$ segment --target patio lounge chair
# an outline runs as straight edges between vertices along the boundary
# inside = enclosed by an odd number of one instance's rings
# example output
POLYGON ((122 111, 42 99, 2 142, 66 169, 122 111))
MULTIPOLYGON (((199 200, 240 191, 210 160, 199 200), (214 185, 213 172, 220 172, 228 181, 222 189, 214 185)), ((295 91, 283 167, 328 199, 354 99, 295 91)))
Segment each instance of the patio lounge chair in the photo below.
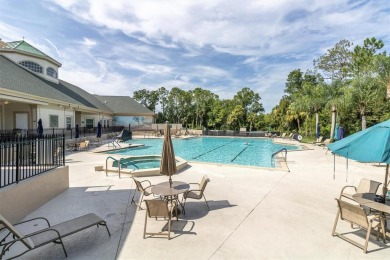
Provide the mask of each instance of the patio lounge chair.
POLYGON ((199 186, 198 187, 198 189, 191 189, 184 193, 183 196, 183 201, 184 199, 183 205, 183 209, 184 209, 187 198, 195 199, 199 200, 203 197, 209 210, 211 210, 210 209, 205 196, 204 193, 204 191, 206 187, 208 182, 210 182, 210 180, 205 174, 202 179, 200 183, 189 183, 191 186, 191 184, 199 186))
POLYGON ((136 189, 134 192, 131 202, 132 204, 133 202, 138 206, 138 210, 140 210, 142 209, 141 205, 143 201, 143 197, 146 196, 152 195, 153 194, 151 190, 151 188, 155 185, 151 185, 151 182, 147 180, 141 181, 138 180, 134 178, 133 179, 136 185, 136 189), (134 198, 137 190, 141 193, 139 203, 135 202, 134 198), (147 186, 143 186, 145 185, 142 183, 147 183, 147 186))
POLYGON ((379 215, 375 215, 367 216, 367 215, 364 209, 356 205, 337 199, 336 198, 338 205, 339 209, 336 217, 332 232, 332 236, 337 236, 363 249, 363 252, 366 253, 368 244, 369 237, 372 229, 378 228, 377 237, 377 241, 379 237, 379 228, 381 228, 383 237, 383 241, 385 244, 385 233, 384 220, 379 215), (336 228, 338 221, 340 215, 340 219, 351 223, 351 225, 355 224, 366 230, 367 232, 365 243, 364 245, 360 244, 353 240, 347 237, 342 234, 336 232, 336 228))
POLYGON ((158 235, 167 236, 169 241, 170 238, 171 228, 171 222, 172 216, 176 215, 176 219, 178 220, 177 207, 175 202, 171 204, 164 200, 145 200, 146 207, 145 220, 144 229, 144 233, 143 238, 145 239, 147 234, 148 235, 158 235), (165 233, 162 231, 158 233, 151 233, 146 231, 147 227, 147 221, 148 217, 151 218, 161 218, 168 219, 168 229, 165 233), (176 209, 176 213, 175 215, 175 211, 176 209))
POLYGON ((343 187, 340 193, 339 199, 341 200, 343 197, 346 198, 353 200, 353 199, 352 195, 356 193, 371 193, 376 194, 376 193, 378 189, 381 184, 380 182, 375 181, 364 178, 362 178, 359 183, 357 187, 348 185, 343 187), (348 189, 346 188, 350 188, 354 189, 355 192, 353 194, 349 193, 345 193, 345 189, 348 189))
POLYGON ((315 144, 319 146, 324 146, 324 147, 330 143, 331 139, 325 139, 324 141, 316 143, 315 144))
POLYGON ((125 129, 122 129, 122 130, 118 136, 117 136, 112 140, 108 142, 108 146, 110 144, 112 144, 115 148, 117 144, 120 148, 121 147, 119 143, 120 142, 124 142, 132 139, 132 133, 129 131, 125 129))
POLYGON ((0 226, 3 226, 0 231, 6 229, 9 231, 5 237, 0 241, 0 248, 2 247, 0 258, 1 260, 13 244, 22 243, 27 249, 27 250, 18 255, 14 256, 8 259, 14 259, 34 249, 50 243, 57 243, 61 244, 66 257, 67 255, 62 239, 65 237, 96 225, 102 225, 106 227, 109 236, 111 236, 110 232, 105 221, 95 214, 92 213, 52 226, 46 218, 41 217, 23 221, 13 225, 3 217, 0 214, 0 226), (33 221, 36 220, 43 220, 47 223, 47 227, 28 234, 24 234, 18 230, 15 226, 33 221))

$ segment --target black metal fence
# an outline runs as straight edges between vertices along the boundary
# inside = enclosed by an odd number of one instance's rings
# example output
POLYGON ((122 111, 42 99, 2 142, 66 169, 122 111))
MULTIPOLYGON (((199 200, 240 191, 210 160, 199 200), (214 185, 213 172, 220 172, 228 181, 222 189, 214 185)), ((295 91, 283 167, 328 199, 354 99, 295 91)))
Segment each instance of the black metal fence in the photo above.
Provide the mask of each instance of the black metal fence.
POLYGON ((202 133, 203 136, 229 136, 248 137, 263 137, 272 136, 273 134, 277 134, 275 132, 259 131, 253 131, 245 132, 241 131, 225 130, 203 130, 202 133))
POLYGON ((2 188, 20 181, 40 174, 58 167, 65 165, 65 135, 44 135, 40 137, 31 135, 25 136, 1 135, 0 140, 0 188, 2 188))

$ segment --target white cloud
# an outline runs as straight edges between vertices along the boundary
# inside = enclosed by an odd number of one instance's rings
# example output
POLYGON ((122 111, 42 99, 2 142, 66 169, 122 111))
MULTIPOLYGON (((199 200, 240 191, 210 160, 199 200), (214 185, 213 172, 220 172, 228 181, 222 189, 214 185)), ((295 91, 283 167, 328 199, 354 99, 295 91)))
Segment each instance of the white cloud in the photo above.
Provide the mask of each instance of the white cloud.
POLYGON ((55 42, 58 31, 50 39, 49 46, 39 42, 39 29, 35 35, 0 22, 0 32, 6 34, 12 40, 17 40, 24 36, 31 38, 30 43, 43 51, 60 58, 64 65, 60 72, 61 77, 84 88, 131 93, 138 88, 155 89, 163 86, 168 88, 177 86, 187 90, 196 87, 208 88, 223 98, 230 98, 245 85, 260 93, 264 105, 268 111, 277 103, 283 94, 284 84, 289 72, 299 68, 303 71, 312 67, 312 60, 319 57, 340 40, 345 39, 361 44, 364 38, 373 36, 385 40, 387 51, 390 46, 388 1, 312 0, 243 0, 239 1, 205 0, 188 1, 166 0, 161 1, 149 0, 135 1, 121 0, 109 1, 87 0, 55 0, 46 2, 47 12, 55 12, 56 17, 65 17, 72 20, 72 24, 80 24, 80 30, 64 28, 58 30, 72 34, 72 38, 63 43, 59 40, 55 42))
POLYGON ((82 44, 88 47, 92 47, 96 45, 97 43, 97 42, 93 40, 86 37, 85 36, 82 43, 84 43, 82 44))

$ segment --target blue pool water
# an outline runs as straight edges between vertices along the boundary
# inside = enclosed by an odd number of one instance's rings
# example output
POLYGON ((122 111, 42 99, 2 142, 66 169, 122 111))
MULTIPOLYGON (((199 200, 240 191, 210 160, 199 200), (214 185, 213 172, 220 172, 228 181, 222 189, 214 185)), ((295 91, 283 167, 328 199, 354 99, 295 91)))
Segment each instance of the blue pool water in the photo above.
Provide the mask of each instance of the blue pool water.
MULTIPOLYGON (((161 159, 160 157, 156 158, 153 158, 148 157, 144 158, 128 158, 121 160, 121 163, 122 167, 120 168, 139 170, 137 169, 142 169, 159 168, 161 159)), ((118 161, 114 161, 112 166, 114 167, 118 167, 118 161)))
MULTIPOLYGON (((282 148, 289 150, 296 150, 300 147, 289 145, 273 143, 270 139, 231 138, 223 138, 201 137, 191 139, 172 139, 175 155, 189 161, 208 162, 215 163, 240 165, 264 167, 274 167, 271 158, 272 154, 282 148)), ((110 154, 117 154, 125 156, 150 155, 161 155, 163 142, 163 139, 133 139, 130 143, 144 144, 145 146, 108 152, 110 154)))

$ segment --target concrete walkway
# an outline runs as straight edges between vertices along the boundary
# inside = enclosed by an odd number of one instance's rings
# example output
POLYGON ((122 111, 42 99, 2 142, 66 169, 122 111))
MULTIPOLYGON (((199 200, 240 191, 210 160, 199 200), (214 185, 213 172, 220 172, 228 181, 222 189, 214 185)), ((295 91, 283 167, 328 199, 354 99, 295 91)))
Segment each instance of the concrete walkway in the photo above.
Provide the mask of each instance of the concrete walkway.
MULTIPOLYGON (((180 217, 178 222, 174 221, 172 239, 150 237, 143 239, 143 233, 145 210, 138 211, 135 205, 130 203, 134 192, 134 184, 130 176, 123 176, 120 180, 117 174, 111 173, 106 177, 104 172, 94 172, 94 166, 104 164, 106 155, 89 152, 79 152, 67 156, 67 163, 70 168, 70 189, 61 194, 25 218, 46 216, 54 224, 91 212, 95 213, 107 220, 112 236, 108 237, 105 227, 91 228, 63 239, 70 259, 303 259, 374 259, 385 258, 390 254, 389 241, 386 246, 372 237, 368 246, 369 253, 365 255, 361 249, 339 238, 330 236, 337 210, 335 199, 344 185, 356 185, 364 177, 383 182, 385 170, 383 165, 377 166, 349 161, 348 178, 346 183, 346 158, 336 157, 336 176, 333 180, 333 156, 321 147, 311 145, 311 150, 288 152, 288 161, 290 172, 195 163, 190 163, 190 167, 173 176, 173 180, 188 182, 199 182, 203 175, 207 175, 211 180, 205 193, 211 209, 209 212, 204 201, 191 200, 186 205, 186 215, 180 217)), ((60 245, 51 244, 25 254, 24 259, 65 259, 60 245)), ((160 230, 166 222, 150 219, 148 229, 160 230)), ((167 180, 166 175, 147 178, 154 184, 167 180)), ((338 231, 351 232, 350 226, 340 220, 338 231)), ((357 240, 364 241, 365 232, 358 232, 350 236, 357 240)))

